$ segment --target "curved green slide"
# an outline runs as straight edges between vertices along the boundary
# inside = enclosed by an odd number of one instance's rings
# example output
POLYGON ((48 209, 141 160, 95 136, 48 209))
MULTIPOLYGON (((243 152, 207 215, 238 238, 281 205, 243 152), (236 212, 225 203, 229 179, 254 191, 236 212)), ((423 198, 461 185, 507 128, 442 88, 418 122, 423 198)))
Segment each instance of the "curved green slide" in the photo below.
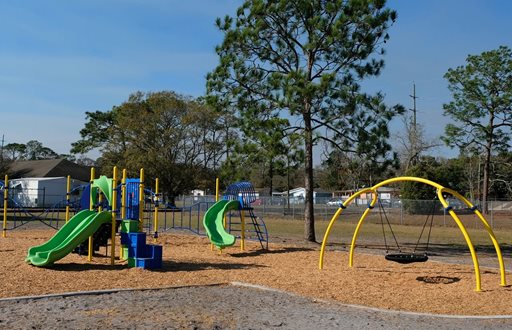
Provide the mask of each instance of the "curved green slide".
POLYGON ((78 213, 69 220, 52 238, 42 245, 31 247, 28 251, 25 261, 36 266, 41 266, 50 265, 54 262, 64 257, 71 252, 77 246, 98 230, 102 224, 111 222, 111 212, 106 211, 100 212, 87 210, 83 210, 78 213))
POLYGON ((239 201, 229 200, 220 200, 209 208, 205 214, 203 220, 203 224, 206 230, 208 236, 211 242, 216 246, 222 249, 222 248, 234 245, 236 237, 228 233, 225 229, 223 224, 224 220, 224 216, 227 211, 234 210, 238 210, 240 205, 239 201))

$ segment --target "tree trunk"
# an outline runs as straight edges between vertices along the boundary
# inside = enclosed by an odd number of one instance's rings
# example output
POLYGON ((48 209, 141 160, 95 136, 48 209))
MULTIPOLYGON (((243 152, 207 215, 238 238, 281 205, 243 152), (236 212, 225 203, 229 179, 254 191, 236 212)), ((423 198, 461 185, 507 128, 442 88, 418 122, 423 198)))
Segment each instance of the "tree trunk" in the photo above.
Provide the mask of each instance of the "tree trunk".
POLYGON ((290 183, 290 157, 291 156, 287 155, 287 199, 286 201, 287 211, 289 214, 290 208, 290 200, 289 191, 291 190, 290 183))
POLYGON ((485 155, 483 171, 482 206, 482 211, 484 214, 488 214, 488 194, 490 177, 489 177, 491 157, 491 153, 493 144, 493 132, 494 114, 491 112, 489 120, 489 126, 491 131, 489 133, 487 138, 487 142, 485 150, 485 155))
MULTIPOLYGON (((305 229, 304 236, 305 240, 312 242, 316 242, 314 220, 314 215, 313 192, 314 188, 313 181, 313 134, 311 124, 311 119, 309 109, 306 109, 304 116, 304 123, 305 129, 304 133, 305 137, 305 213, 304 211, 305 219, 305 229)), ((306 108, 310 108, 310 104, 306 103, 306 108)))
POLYGON ((490 149, 486 149, 483 172, 482 204, 482 211, 484 214, 488 214, 488 198, 489 180, 489 176, 490 162, 491 154, 490 149))
POLYGON ((269 195, 272 199, 273 193, 273 184, 274 166, 274 162, 272 158, 270 161, 268 174, 269 176, 269 195))

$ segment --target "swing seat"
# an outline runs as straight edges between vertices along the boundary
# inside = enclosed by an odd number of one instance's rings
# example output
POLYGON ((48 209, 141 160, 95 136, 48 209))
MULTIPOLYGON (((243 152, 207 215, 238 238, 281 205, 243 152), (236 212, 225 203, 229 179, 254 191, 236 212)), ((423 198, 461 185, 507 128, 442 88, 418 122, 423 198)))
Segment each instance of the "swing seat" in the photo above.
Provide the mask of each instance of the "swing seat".
POLYGON ((395 262, 403 264, 406 264, 420 262, 425 262, 428 260, 428 256, 426 254, 404 253, 397 253, 395 254, 387 254, 385 257, 386 260, 395 262))

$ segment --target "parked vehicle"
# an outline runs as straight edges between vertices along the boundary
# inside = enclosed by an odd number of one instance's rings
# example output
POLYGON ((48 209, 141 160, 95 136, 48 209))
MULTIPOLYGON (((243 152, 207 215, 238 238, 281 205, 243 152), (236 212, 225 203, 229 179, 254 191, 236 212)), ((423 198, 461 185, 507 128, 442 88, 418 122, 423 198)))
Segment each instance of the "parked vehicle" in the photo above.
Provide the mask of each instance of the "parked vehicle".
POLYGON ((339 205, 343 204, 344 200, 339 198, 335 199, 328 200, 326 204, 330 206, 341 206, 339 205))

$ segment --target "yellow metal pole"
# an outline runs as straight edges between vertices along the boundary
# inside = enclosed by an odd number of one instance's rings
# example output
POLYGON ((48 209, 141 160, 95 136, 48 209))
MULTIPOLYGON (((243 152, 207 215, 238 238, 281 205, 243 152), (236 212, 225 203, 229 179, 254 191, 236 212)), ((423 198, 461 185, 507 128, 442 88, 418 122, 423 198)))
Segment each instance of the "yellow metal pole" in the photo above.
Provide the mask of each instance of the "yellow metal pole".
POLYGON ((140 175, 139 194, 139 231, 142 232, 143 226, 143 215, 144 209, 143 211, 144 201, 144 170, 142 167, 140 170, 140 175))
MULTIPOLYGON (((228 215, 224 214, 223 223, 224 228, 227 228, 227 216, 228 215)), ((219 192, 216 193, 219 194, 219 192)), ((217 198, 219 198, 218 195, 217 198)))
POLYGON ((501 279, 501 281, 500 285, 503 286, 507 286, 505 268, 502 253, 497 240, 491 228, 483 216, 481 212, 477 209, 475 209, 474 212, 477 216, 484 224, 485 229, 487 230, 491 238, 491 240, 495 248, 497 255, 499 263, 501 279))
MULTIPOLYGON (((219 200, 219 185, 220 187, 219 180, 220 182, 219 178, 216 178, 216 182, 215 183, 216 186, 215 190, 216 188, 215 195, 215 201, 218 202, 219 200)), ((211 251, 214 251, 214 246, 211 242, 210 247, 211 245, 211 251)))
POLYGON ((2 237, 6 238, 7 224, 7 218, 8 198, 8 175, 5 175, 4 184, 4 191, 3 210, 3 228, 2 237))
MULTIPOLYGON (((93 186, 95 175, 95 170, 93 166, 91 169, 90 188, 90 210, 93 211, 94 209, 93 190, 93 186)), ((92 234, 89 238, 88 243, 89 243, 88 250, 88 261, 92 261, 93 253, 93 237, 92 234)))
POLYGON ((122 174, 121 196, 121 218, 123 221, 126 217, 126 185, 127 173, 126 169, 123 169, 122 174))
POLYGON ((466 206, 474 212, 477 217, 482 223, 489 235, 493 244, 498 258, 500 270, 501 280, 500 286, 506 286, 506 276, 504 263, 502 253, 499 244, 495 235, 491 227, 482 214, 471 202, 457 192, 452 190, 446 187, 442 192, 446 192, 457 198, 466 204, 466 206))
POLYGON ((319 262, 319 269, 323 269, 323 263, 326 245, 334 224, 345 208, 352 203, 352 201, 362 194, 367 193, 373 190, 369 188, 366 188, 357 192, 348 198, 337 211, 332 218, 329 223, 324 236, 321 247, 319 262))
MULTIPOLYGON (((126 169, 123 169, 122 172, 121 196, 121 220, 125 220, 126 216, 126 183, 127 173, 126 169)), ((124 260, 124 251, 122 247, 121 246, 120 253, 120 260, 124 260)))
POLYGON ((350 248, 349 261, 349 267, 353 267, 353 255, 355 247, 355 245, 359 232, 361 226, 365 219, 376 203, 378 194, 376 190, 374 190, 372 196, 372 201, 363 214, 360 219, 358 223, 354 232, 353 237, 350 248))
POLYGON ((319 270, 323 269, 323 264, 325 249, 327 242, 329 236, 333 226, 338 217, 339 217, 345 208, 345 206, 339 208, 338 209, 335 213, 331 219, 325 232, 321 247, 319 261, 319 270))
POLYGON ((115 265, 115 246, 116 226, 116 222, 117 200, 117 192, 116 188, 117 182, 117 175, 118 175, 116 166, 114 166, 113 170, 112 189, 113 187, 112 198, 112 218, 111 227, 112 225, 111 232, 111 265, 115 265))
POLYGON ((468 246, 470 251, 474 266, 476 286, 475 291, 481 291, 481 280, 480 275, 479 264, 475 249, 470 238, 469 234, 466 229, 462 222, 451 208, 448 208, 449 206, 443 195, 444 188, 443 187, 437 191, 438 198, 442 204, 445 209, 448 209, 448 212, 456 223, 461 231, 468 246))
POLYGON ((216 178, 216 186, 215 201, 217 202, 219 199, 219 178, 216 178))
POLYGON ((69 207, 70 201, 70 195, 71 179, 70 175, 67 176, 66 195, 66 209, 65 218, 66 224, 69 220, 70 216, 70 205, 69 207))
POLYGON ((154 203, 155 201, 154 216, 154 242, 156 243, 158 240, 158 221, 159 201, 159 181, 157 177, 155 180, 155 198, 154 203))
POLYGON ((98 192, 98 212, 102 212, 103 208, 101 204, 102 204, 103 200, 103 195, 100 189, 98 192))

